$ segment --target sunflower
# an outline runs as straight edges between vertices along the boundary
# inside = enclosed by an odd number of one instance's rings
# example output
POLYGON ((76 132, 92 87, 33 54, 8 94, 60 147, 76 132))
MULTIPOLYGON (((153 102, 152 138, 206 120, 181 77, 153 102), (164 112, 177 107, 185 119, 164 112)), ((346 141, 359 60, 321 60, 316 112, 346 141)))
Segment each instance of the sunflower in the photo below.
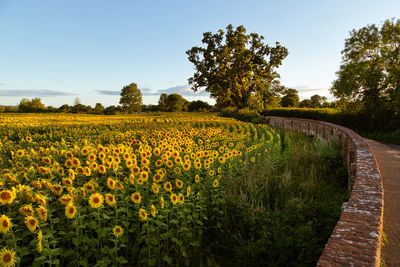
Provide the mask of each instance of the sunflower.
POLYGON ((195 178, 195 183, 199 183, 200 182, 200 178, 199 175, 196 175, 195 178))
POLYGON ((163 160, 162 159, 158 159, 155 163, 156 167, 161 167, 163 164, 163 160))
POLYGON ((41 229, 38 233, 37 240, 38 238, 37 248, 38 252, 42 252, 43 250, 42 238, 43 238, 42 232, 41 229))
POLYGON ((38 226, 38 220, 32 216, 26 216, 25 219, 25 223, 27 227, 31 232, 35 231, 35 230, 38 226))
POLYGON ((152 217, 155 217, 157 212, 155 207, 152 203, 151 208, 151 213, 152 217))
POLYGON ((162 210, 164 207, 165 202, 163 197, 161 197, 160 199, 160 203, 162 210))
POLYGON ((40 219, 45 222, 47 219, 47 209, 41 205, 40 206, 36 208, 36 211, 38 215, 39 219, 40 219))
POLYGON ((114 180, 111 178, 107 178, 107 186, 110 187, 108 188, 112 190, 115 189, 115 180, 114 180))
POLYGON ((19 213, 25 216, 32 216, 34 215, 34 211, 31 204, 26 204, 28 205, 25 205, 19 208, 19 213))
POLYGON ((71 179, 67 178, 64 178, 63 177, 62 182, 65 186, 69 187, 73 185, 73 181, 71 179))
POLYGON ((122 227, 117 225, 117 227, 116 225, 113 229, 113 233, 116 238, 118 238, 122 235, 124 231, 122 227))
POLYGON ((106 172, 107 171, 105 166, 103 165, 99 165, 98 168, 99 173, 101 174, 105 174, 106 172))
POLYGON ((115 205, 116 203, 116 201, 115 196, 109 193, 108 192, 105 196, 105 200, 108 205, 111 206, 115 205))
POLYGON ((188 185, 186 192, 187 197, 189 197, 191 191, 191 187, 189 186, 188 185))
POLYGON ((171 192, 172 188, 172 186, 170 182, 166 182, 165 184, 164 182, 164 187, 165 191, 170 192, 171 192))
POLYGON ((68 205, 72 200, 73 202, 73 200, 72 196, 68 195, 63 195, 63 196, 59 198, 60 203, 63 205, 68 205))
POLYGON ((3 190, 1 191, 0 192, 0 203, 4 205, 7 204, 11 204, 14 200, 16 197, 16 196, 13 191, 9 190, 3 190))
POLYGON ((73 219, 75 217, 77 210, 75 206, 74 207, 73 203, 69 203, 65 208, 65 216, 69 219, 73 219))
POLYGON ((147 220, 147 213, 144 209, 140 208, 139 211, 139 216, 142 220, 146 221, 144 220, 147 220))
POLYGON ((6 233, 11 229, 13 225, 10 218, 7 215, 3 214, 0 218, 0 232, 2 233, 6 233))
POLYGON ((144 171, 143 170, 140 174, 140 179, 144 180, 142 181, 147 181, 148 179, 148 172, 144 171))
POLYGON ((214 170, 210 170, 209 173, 210 176, 214 176, 215 172, 214 170))
POLYGON ((136 204, 139 204, 141 201, 141 197, 139 192, 135 192, 137 193, 133 193, 131 196, 131 200, 136 204))
POLYGON ((152 189, 155 194, 158 194, 159 192, 159 186, 155 183, 152 184, 152 189))
POLYGON ((63 191, 63 187, 61 185, 57 184, 53 185, 51 187, 52 192, 53 192, 58 195, 60 195, 63 191))
POLYGON ((100 208, 102 206, 104 199, 103 195, 102 195, 98 193, 95 193, 91 195, 89 199, 89 203, 92 208, 100 208))
POLYGON ((178 202, 178 198, 176 194, 174 192, 172 195, 171 193, 170 199, 171 203, 175 204, 174 205, 178 202))
POLYGON ((10 267, 15 266, 15 251, 11 249, 12 250, 9 250, 5 248, 3 248, 0 252, 0 264, 5 267, 10 267))
POLYGON ((178 200, 179 203, 182 204, 184 203, 184 197, 182 193, 179 193, 178 200))
POLYGON ((219 181, 218 183, 218 179, 216 179, 215 181, 214 179, 213 186, 214 188, 218 187, 219 181))
POLYGON ((177 178, 175 183, 178 188, 182 188, 183 184, 184 183, 180 180, 178 179, 177 178))

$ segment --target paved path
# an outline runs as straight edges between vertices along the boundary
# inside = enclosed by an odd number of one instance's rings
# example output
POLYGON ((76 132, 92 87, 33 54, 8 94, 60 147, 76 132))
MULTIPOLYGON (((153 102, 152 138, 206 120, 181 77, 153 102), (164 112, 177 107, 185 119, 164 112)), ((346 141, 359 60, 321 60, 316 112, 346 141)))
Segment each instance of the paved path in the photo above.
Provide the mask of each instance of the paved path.
POLYGON ((375 155, 383 181, 384 195, 384 206, 383 227, 383 231, 386 235, 388 240, 387 244, 382 249, 382 256, 385 266, 400 266, 400 147, 393 145, 386 145, 373 140, 364 139, 373 151, 375 155))

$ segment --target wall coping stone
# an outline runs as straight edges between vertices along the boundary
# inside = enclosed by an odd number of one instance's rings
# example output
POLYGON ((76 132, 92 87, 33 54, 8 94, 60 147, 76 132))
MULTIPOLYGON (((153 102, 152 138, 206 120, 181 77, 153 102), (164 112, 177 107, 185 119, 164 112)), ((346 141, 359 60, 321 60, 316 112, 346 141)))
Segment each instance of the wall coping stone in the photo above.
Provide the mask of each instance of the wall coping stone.
POLYGON ((342 152, 343 162, 349 174, 348 184, 350 191, 348 202, 343 203, 341 215, 339 220, 325 246, 316 266, 380 266, 382 232, 383 222, 383 187, 380 173, 373 152, 363 138, 353 131, 342 126, 326 122, 306 119, 282 117, 268 116, 265 119, 269 125, 303 133, 324 139, 329 141, 331 135, 337 135, 340 139, 342 147, 342 152))

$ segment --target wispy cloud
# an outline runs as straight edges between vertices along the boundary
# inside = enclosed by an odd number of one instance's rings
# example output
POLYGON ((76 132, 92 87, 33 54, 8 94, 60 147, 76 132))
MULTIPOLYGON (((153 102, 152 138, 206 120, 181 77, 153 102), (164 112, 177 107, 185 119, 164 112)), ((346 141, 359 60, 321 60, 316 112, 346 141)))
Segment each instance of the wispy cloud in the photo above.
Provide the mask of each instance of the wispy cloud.
POLYGON ((21 97, 49 97, 64 96, 77 95, 70 93, 61 91, 53 90, 0 90, 0 96, 21 97))
POLYGON ((324 91, 326 92, 330 90, 327 88, 317 88, 307 85, 302 85, 298 86, 295 86, 291 88, 298 90, 300 94, 300 92, 309 92, 324 91))
POLYGON ((104 90, 95 90, 96 92, 102 95, 120 95, 120 91, 116 91, 104 90))
POLYGON ((177 93, 183 96, 207 96, 210 94, 206 92, 195 92, 192 90, 190 85, 182 85, 180 86, 170 87, 170 88, 158 90, 158 94, 165 93, 170 94, 177 93))

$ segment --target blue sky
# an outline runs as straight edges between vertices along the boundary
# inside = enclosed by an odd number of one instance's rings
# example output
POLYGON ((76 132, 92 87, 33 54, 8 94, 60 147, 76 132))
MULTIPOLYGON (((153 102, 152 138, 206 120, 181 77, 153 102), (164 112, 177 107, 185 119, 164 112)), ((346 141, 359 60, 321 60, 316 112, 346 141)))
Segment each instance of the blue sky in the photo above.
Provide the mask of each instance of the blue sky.
POLYGON ((235 26, 244 25, 248 32, 255 32, 264 36, 266 43, 273 45, 277 41, 288 48, 289 54, 278 71, 283 85, 298 89, 302 100, 316 93, 330 97, 328 89, 335 78, 335 73, 339 68, 344 41, 349 35, 349 31, 374 23, 379 24, 387 18, 400 18, 400 0, 380 1, 357 0, 335 1, 228 1, 217 0, 197 1, 104 1, 74 0, 62 1, 0 0, 0 105, 17 105, 22 98, 40 97, 46 105, 59 106, 66 103, 72 105, 78 96, 83 104, 94 106, 97 101, 106 106, 118 104, 120 90, 125 85, 135 81, 143 91, 145 104, 156 104, 161 92, 180 93, 189 100, 200 99, 214 103, 205 93, 193 94, 187 84, 187 79, 193 75, 193 66, 188 60, 185 51, 196 45, 201 45, 202 33, 208 31, 215 32, 231 23, 235 26))

